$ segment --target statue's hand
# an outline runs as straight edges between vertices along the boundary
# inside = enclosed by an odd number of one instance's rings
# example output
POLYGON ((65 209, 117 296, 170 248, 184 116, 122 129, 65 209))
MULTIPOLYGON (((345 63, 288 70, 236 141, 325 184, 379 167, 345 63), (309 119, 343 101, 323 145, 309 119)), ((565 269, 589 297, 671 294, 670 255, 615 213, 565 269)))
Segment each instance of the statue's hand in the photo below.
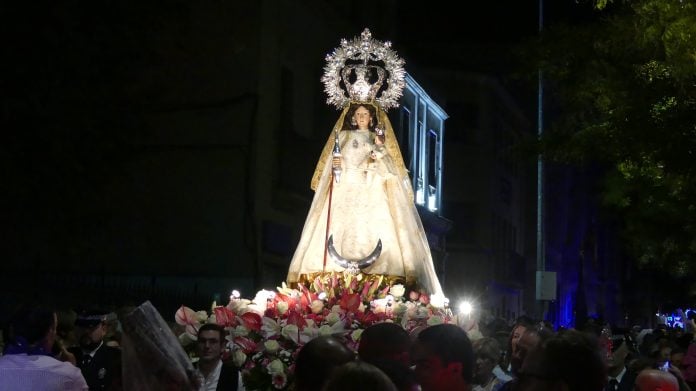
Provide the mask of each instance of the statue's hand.
POLYGON ((376 135, 374 141, 375 145, 379 145, 380 146, 384 144, 385 140, 385 136, 384 131, 380 128, 375 128, 376 135))
POLYGON ((370 157, 374 160, 381 159, 384 155, 383 151, 382 151, 379 149, 375 149, 370 152, 370 157))

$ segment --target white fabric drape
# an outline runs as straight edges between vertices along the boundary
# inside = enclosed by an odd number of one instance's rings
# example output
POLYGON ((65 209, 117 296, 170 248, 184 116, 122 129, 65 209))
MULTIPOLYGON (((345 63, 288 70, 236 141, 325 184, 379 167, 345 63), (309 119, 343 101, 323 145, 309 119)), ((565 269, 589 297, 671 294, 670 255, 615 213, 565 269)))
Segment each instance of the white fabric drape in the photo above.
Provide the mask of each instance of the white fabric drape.
MULTIPOLYGON (((380 274, 413 278, 431 294, 442 294, 442 290, 434 268, 430 250, 421 220, 413 201, 413 191, 390 123, 385 113, 377 107, 378 121, 384 129, 386 141, 383 147, 376 147, 374 143, 374 133, 364 130, 340 130, 339 137, 342 155, 342 172, 340 182, 333 184, 329 233, 333 237, 334 247, 344 258, 359 259, 369 255, 381 238, 383 249, 376 263, 362 271, 371 274, 380 274), (377 159, 370 159, 370 152, 375 149, 379 150, 377 159)), ((303 230, 301 238, 291 263, 287 279, 290 284, 299 281, 302 275, 325 271, 344 271, 327 256, 326 269, 323 264, 325 247, 332 156, 330 152, 335 140, 332 133, 322 153, 313 182, 315 193, 303 230)), ((340 117, 334 129, 341 129, 348 106, 340 117)))

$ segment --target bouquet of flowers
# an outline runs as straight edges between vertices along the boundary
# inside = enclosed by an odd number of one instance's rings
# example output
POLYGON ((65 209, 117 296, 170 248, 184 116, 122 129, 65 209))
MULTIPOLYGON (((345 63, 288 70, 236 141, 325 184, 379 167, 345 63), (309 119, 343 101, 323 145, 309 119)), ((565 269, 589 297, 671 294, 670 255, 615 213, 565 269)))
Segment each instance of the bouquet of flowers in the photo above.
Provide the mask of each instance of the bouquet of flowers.
POLYGON ((367 327, 377 322, 396 322, 409 332, 431 325, 442 323, 453 323, 454 319, 446 298, 413 289, 409 290, 402 284, 393 284, 385 276, 375 275, 340 273, 322 273, 306 284, 300 284, 294 289, 284 284, 275 291, 262 290, 251 300, 242 298, 238 291, 233 292, 227 306, 214 306, 210 313, 203 311, 196 311, 184 306, 177 311, 175 317, 177 323, 186 328, 179 338, 184 345, 196 340, 197 328, 203 323, 210 322, 224 326, 228 332, 226 358, 232 360, 240 368, 245 388, 249 390, 286 390, 292 382, 295 358, 301 347, 316 336, 332 335, 343 339, 348 347, 356 351, 362 331, 367 327))

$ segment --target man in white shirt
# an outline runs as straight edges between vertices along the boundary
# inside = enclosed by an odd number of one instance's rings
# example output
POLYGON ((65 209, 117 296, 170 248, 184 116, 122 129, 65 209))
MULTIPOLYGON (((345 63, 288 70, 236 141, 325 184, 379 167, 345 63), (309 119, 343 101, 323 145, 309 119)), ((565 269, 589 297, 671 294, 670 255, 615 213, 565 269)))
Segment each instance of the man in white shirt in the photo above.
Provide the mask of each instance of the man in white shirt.
POLYGON ((223 327, 216 324, 205 324, 199 328, 197 336, 197 348, 199 357, 198 368, 204 379, 201 391, 231 390, 232 391, 238 390, 239 382, 239 373, 237 369, 230 364, 222 361, 221 356, 226 344, 225 331, 223 327))
POLYGON ((80 391, 89 390, 86 382, 79 369, 70 363, 58 361, 50 355, 56 337, 57 317, 54 311, 36 306, 21 308, 13 317, 10 324, 11 334, 5 353, 0 359, 0 391, 80 391))

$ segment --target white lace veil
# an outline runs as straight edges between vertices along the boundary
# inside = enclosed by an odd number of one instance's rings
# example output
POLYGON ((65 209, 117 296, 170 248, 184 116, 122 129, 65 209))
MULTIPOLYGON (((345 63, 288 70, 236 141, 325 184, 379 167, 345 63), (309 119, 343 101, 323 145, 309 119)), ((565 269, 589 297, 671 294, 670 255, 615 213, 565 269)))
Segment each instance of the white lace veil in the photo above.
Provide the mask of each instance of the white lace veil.
POLYGON ((199 390, 201 379, 200 375, 183 349, 179 341, 168 325, 150 302, 146 301, 122 319, 123 331, 122 344, 123 376, 123 389, 131 391, 174 390, 180 391, 199 390))

